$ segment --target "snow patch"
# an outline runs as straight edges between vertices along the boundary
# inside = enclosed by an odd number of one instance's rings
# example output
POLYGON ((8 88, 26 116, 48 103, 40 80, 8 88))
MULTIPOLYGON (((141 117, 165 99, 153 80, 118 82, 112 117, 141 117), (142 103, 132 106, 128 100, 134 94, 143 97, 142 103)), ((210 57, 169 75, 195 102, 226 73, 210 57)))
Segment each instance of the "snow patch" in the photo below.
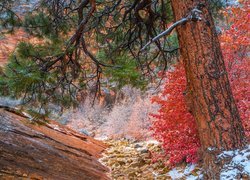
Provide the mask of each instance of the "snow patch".
POLYGON ((109 137, 107 136, 100 136, 93 138, 97 140, 104 141, 109 140, 109 137))
POLYGON ((161 144, 159 142, 159 141, 151 139, 152 140, 149 140, 145 141, 146 145, 152 144, 157 145, 161 144))
POLYGON ((220 179, 224 180, 233 179, 231 180, 236 179, 239 174, 241 175, 245 175, 250 177, 250 145, 248 145, 245 149, 241 150, 238 149, 233 151, 225 151, 221 153, 218 157, 219 161, 220 160, 227 158, 231 158, 231 159, 228 163, 224 164, 222 171, 221 169, 220 179))
POLYGON ((187 180, 197 180, 202 178, 202 174, 201 171, 196 171, 197 175, 193 175, 192 172, 195 170, 196 166, 195 164, 189 164, 185 167, 184 171, 183 169, 179 169, 175 168, 168 172, 168 175, 172 178, 170 179, 177 180, 185 178, 187 180))
POLYGON ((168 173, 171 177, 173 179, 178 179, 184 176, 184 174, 176 169, 175 167, 174 169, 173 169, 168 173))

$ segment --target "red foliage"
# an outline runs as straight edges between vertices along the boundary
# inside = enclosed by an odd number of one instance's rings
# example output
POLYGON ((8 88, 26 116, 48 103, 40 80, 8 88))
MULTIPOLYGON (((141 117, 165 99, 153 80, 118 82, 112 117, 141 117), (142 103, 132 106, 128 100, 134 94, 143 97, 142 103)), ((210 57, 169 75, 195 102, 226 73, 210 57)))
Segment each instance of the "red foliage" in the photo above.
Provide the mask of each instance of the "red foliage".
POLYGON ((231 86, 240 114, 245 130, 248 139, 250 140, 250 73, 249 49, 250 45, 250 28, 249 24, 250 16, 250 8, 248 0, 241 1, 242 6, 234 7, 229 9, 224 13, 227 18, 228 22, 233 22, 232 26, 227 30, 225 31, 221 37, 221 45, 227 69, 229 75, 229 79, 231 83, 231 86))
MULTIPOLYGON (((183 93, 185 90, 186 85, 185 72, 181 64, 176 66, 174 71, 167 72, 167 80, 161 95, 155 97, 151 100, 160 106, 158 113, 152 115, 154 119, 152 127, 155 138, 161 142, 164 150, 169 159, 169 163, 173 165, 184 160, 187 162, 194 162, 198 160, 197 152, 200 146, 197 132, 194 119, 187 109, 185 102, 183 93)), ((234 7, 225 11, 225 16, 228 17, 228 22, 233 23, 229 30, 224 31, 221 40, 221 44, 226 66, 228 71, 229 78, 233 92, 247 136, 250 140, 250 80, 249 75, 250 69, 249 52, 249 45, 250 30, 249 21, 250 15, 246 0, 245 1, 241 1, 242 5, 241 7, 234 7)))
POLYGON ((161 95, 153 98, 152 101, 160 105, 160 110, 159 108, 158 114, 153 114, 154 119, 153 123, 152 128, 154 132, 154 136, 161 142, 164 150, 169 159, 169 164, 174 164, 180 162, 184 160, 187 162, 197 162, 197 151, 199 147, 199 141, 195 123, 194 119, 187 109, 184 99, 183 93, 185 89, 186 85, 186 81, 184 67, 180 65, 176 66, 174 71, 167 72, 166 77, 168 78, 163 91, 161 95))

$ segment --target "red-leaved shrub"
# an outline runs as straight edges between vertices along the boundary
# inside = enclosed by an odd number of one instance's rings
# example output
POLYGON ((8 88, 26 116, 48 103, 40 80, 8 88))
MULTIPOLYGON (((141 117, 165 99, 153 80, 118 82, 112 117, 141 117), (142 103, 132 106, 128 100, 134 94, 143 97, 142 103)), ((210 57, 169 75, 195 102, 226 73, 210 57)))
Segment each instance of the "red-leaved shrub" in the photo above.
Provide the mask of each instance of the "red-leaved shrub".
MULTIPOLYGON (((160 107, 158 113, 150 115, 153 117, 152 128, 154 137, 161 142, 166 155, 169 159, 169 163, 172 165, 183 161, 190 162, 196 162, 198 158, 197 152, 200 146, 196 127, 194 119, 187 109, 185 102, 183 93, 185 90, 186 85, 185 72, 181 64, 174 67, 174 71, 170 71, 166 73, 167 80, 164 88, 160 95, 152 98, 152 102, 157 103, 160 107)), ((250 138, 250 80, 249 76, 250 68, 249 54, 250 30, 249 21, 250 15, 247 0, 242 0, 240 6, 230 8, 225 11, 225 16, 230 24, 232 24, 229 29, 224 31, 221 37, 221 45, 228 74, 232 89, 240 114, 247 137, 250 138)))
POLYGON ((247 138, 250 140, 250 73, 250 60, 249 56, 250 44, 250 25, 249 27, 250 21, 250 8, 249 4, 250 4, 248 0, 242 0, 240 6, 230 8, 230 9, 226 10, 224 14, 228 21, 232 23, 229 29, 224 31, 220 39, 221 43, 222 51, 224 56, 225 62, 229 76, 229 78, 234 97, 239 110, 240 114, 247 138))
POLYGON ((180 64, 178 64, 173 71, 167 72, 166 76, 167 78, 166 83, 161 95, 152 98, 152 102, 157 103, 160 107, 158 114, 153 114, 151 115, 154 119, 152 123, 152 128, 154 132, 154 137, 161 142, 164 150, 169 159, 169 164, 174 164, 180 162, 184 160, 187 162, 197 162, 197 151, 199 147, 199 141, 195 122, 193 117, 188 111, 185 103, 184 98, 183 92, 185 91, 186 83, 185 72, 183 66, 180 64))

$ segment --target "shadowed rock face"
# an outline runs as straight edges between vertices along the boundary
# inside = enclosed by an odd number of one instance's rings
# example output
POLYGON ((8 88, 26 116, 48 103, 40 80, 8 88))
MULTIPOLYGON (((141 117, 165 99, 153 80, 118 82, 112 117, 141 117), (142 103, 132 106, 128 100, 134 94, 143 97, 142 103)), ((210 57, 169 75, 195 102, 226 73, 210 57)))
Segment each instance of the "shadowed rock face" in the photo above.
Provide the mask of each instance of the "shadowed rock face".
POLYGON ((33 125, 25 118, 0 108, 0 179, 15 179, 19 178, 24 179, 64 179, 82 179, 84 180, 107 179, 105 173, 107 169, 97 161, 97 159, 106 146, 101 142, 81 134, 79 134, 54 122, 44 126, 33 125))

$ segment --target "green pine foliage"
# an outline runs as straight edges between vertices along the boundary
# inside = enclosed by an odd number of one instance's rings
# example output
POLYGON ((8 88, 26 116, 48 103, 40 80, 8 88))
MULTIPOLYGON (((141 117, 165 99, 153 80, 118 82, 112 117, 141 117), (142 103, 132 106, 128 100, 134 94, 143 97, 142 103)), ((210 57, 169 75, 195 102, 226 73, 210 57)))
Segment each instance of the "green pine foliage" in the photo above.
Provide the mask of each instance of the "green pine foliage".
POLYGON ((39 12, 38 14, 28 13, 25 17, 23 24, 23 25, 28 33, 34 36, 41 38, 48 38, 52 40, 54 39, 58 39, 60 35, 61 36, 62 36, 68 33, 71 29, 70 23, 65 20, 61 19, 57 19, 57 21, 55 22, 50 15, 47 14, 43 12, 39 12))
MULTIPOLYGON (((78 11, 80 1, 69 1, 41 0, 39 7, 19 17, 14 7, 16 1, 10 0, 0 0, 0 28, 1 32, 8 30, 13 31, 15 27, 21 27, 25 29, 27 33, 42 40, 39 44, 33 44, 25 42, 19 43, 16 49, 10 57, 7 65, 0 73, 0 81, 1 95, 8 95, 17 98, 23 98, 25 103, 31 104, 38 112, 51 104, 68 107, 77 105, 76 98, 79 91, 86 90, 97 81, 102 88, 104 86, 118 89, 128 84, 138 88, 144 89, 153 75, 166 68, 166 64, 170 64, 173 56, 169 50, 178 48, 178 39, 175 33, 168 37, 159 41, 158 45, 152 44, 149 51, 141 53, 140 50, 149 40, 167 28, 167 24, 173 21, 173 15, 169 1, 156 1, 152 4, 144 4, 141 1, 133 1, 127 0, 115 2, 120 4, 104 0, 96 1, 95 12, 88 18, 91 7, 89 3, 82 11, 80 15, 78 11), (80 26, 85 17, 88 17, 84 24, 77 40, 70 44, 72 36, 80 26), (82 45, 86 43, 86 47, 90 52, 92 47, 98 50, 98 54, 93 54, 95 59, 91 58, 82 45), (134 8, 133 3, 141 3, 143 4, 137 4, 139 9, 134 8), (96 74, 97 70, 102 75, 96 74), (97 75, 103 79, 97 79, 97 75), (121 10, 122 5, 124 9, 121 10)), ((211 4, 215 4, 216 11, 223 4, 211 0, 211 4)), ((176 51, 173 52, 175 57, 176 51)))
MULTIPOLYGON (((106 79, 107 79, 106 84, 108 86, 112 86, 112 84, 116 86, 112 88, 114 88, 119 89, 126 85, 131 85, 131 86, 139 88, 143 90, 146 86, 147 82, 141 71, 136 67, 138 67, 135 60, 127 55, 129 54, 127 53, 123 53, 125 54, 117 55, 115 59, 116 63, 116 66, 112 68, 105 68, 103 74, 106 79)), ((108 58, 104 51, 99 51, 99 52, 97 56, 98 58, 103 60, 104 61, 108 61, 108 58)))
MULTIPOLYGON (((3 74, 0 78, 0 89, 5 89, 5 91, 1 91, 1 95, 8 95, 14 98, 24 97, 24 103, 29 103, 35 106, 43 109, 47 107, 50 103, 52 104, 61 105, 65 107, 68 107, 76 105, 76 99, 75 101, 76 91, 72 87, 71 91, 66 91, 62 92, 62 87, 65 82, 59 83, 58 82, 61 72, 57 71, 43 71, 40 64, 35 61, 34 62, 34 58, 41 58, 49 56, 58 56, 61 52, 59 47, 54 44, 49 43, 42 45, 34 45, 25 42, 21 42, 17 47, 16 52, 11 55, 9 59, 9 63, 7 65, 3 70, 3 74)), ((48 62, 44 62, 45 65, 48 62)))

